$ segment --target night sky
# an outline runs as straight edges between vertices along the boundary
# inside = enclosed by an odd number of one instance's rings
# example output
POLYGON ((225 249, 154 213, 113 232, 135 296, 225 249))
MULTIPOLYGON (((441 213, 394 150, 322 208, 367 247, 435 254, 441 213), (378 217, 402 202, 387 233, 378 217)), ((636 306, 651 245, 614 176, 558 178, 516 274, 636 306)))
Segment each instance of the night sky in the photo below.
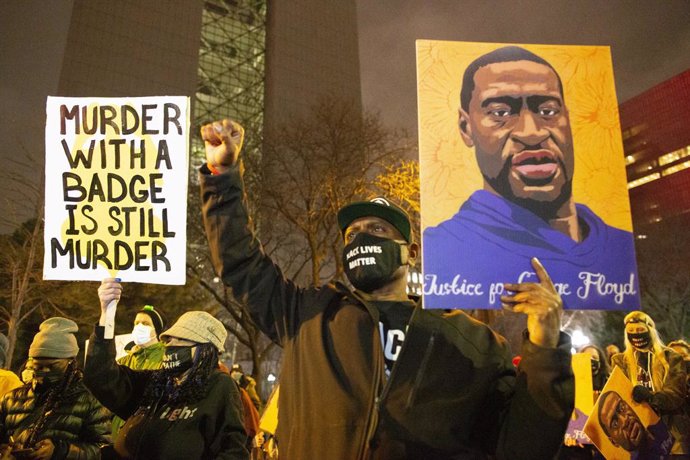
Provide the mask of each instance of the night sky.
POLYGON ((618 100, 623 102, 690 67, 690 0, 646 1, 552 0, 548 1, 406 0, 358 0, 362 92, 365 109, 380 111, 386 125, 401 127, 416 135, 417 126, 415 48, 415 39, 516 43, 585 45, 605 45, 611 47, 618 100))

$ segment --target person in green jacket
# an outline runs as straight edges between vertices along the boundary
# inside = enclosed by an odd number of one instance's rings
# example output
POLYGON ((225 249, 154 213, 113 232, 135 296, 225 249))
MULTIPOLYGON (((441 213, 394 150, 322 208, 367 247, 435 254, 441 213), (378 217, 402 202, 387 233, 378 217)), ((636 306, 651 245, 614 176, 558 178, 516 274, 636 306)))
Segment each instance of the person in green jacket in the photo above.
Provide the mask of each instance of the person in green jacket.
MULTIPOLYGON (((165 347, 163 343, 158 340, 165 327, 165 322, 160 312, 150 305, 145 305, 137 314, 134 320, 132 333, 131 333, 134 346, 130 348, 127 354, 118 360, 118 364, 123 365, 135 370, 156 370, 160 368, 164 353, 165 347)), ((120 417, 114 416, 112 426, 112 438, 116 439, 118 433, 124 422, 120 417)))
POLYGON ((1 452, 2 458, 61 459, 77 459, 84 460, 101 458, 100 448, 110 443, 109 431, 111 415, 85 387, 76 358, 79 350, 75 334, 78 330, 77 324, 67 318, 53 317, 43 322, 30 347, 27 369, 32 375, 30 382, 7 393, 0 402, 0 441, 3 445, 1 452))

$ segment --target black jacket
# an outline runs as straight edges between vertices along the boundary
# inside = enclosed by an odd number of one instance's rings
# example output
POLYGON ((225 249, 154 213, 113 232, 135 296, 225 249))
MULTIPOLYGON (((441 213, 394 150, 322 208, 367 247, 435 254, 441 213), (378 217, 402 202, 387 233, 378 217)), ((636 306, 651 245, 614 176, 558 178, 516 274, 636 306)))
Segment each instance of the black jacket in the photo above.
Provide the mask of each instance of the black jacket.
MULTIPOLYGON (((100 447, 110 443, 110 426, 111 414, 87 391, 80 378, 72 382, 64 392, 52 412, 47 418, 42 431, 36 436, 35 440, 50 439, 56 447, 53 459, 74 459, 83 460, 100 458, 100 447)), ((7 444, 11 435, 17 443, 25 443, 29 435, 29 427, 41 416, 42 401, 38 400, 30 385, 24 385, 4 395, 0 403, 0 443, 7 444)))
POLYGON ((241 405, 238 388, 228 375, 218 371, 209 375, 208 392, 202 400, 192 403, 172 406, 161 399, 151 410, 138 411, 145 390, 152 376, 156 371, 137 371, 116 363, 114 341, 103 339, 104 327, 97 326, 90 339, 84 373, 86 385, 101 402, 118 416, 126 421, 115 440, 115 451, 119 458, 162 459, 221 459, 244 460, 250 456, 244 447, 246 436, 242 422, 241 405), (136 432, 142 436, 135 442, 127 439, 127 433, 136 432))
POLYGON ((558 349, 544 349, 525 341, 520 375, 516 376, 507 342, 487 327, 459 311, 448 315, 416 308, 410 321, 405 340, 389 379, 385 380, 377 312, 362 295, 339 284, 303 289, 284 277, 278 267, 265 255, 253 232, 245 204, 241 176, 237 167, 222 175, 210 176, 203 166, 200 179, 205 226, 216 271, 238 299, 246 301, 256 324, 273 340, 284 347, 277 436, 282 459, 416 459, 482 458, 493 452, 500 458, 523 459, 552 458, 560 445, 573 407, 574 394, 569 341, 565 335, 558 349))

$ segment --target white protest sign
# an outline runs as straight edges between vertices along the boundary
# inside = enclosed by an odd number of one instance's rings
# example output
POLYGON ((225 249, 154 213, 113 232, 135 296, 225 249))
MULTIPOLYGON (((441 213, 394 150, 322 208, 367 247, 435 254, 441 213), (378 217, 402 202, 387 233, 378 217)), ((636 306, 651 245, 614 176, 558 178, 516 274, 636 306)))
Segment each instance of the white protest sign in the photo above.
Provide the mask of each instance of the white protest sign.
POLYGON ((101 280, 108 277, 118 277, 127 282, 167 284, 184 284, 186 256, 186 218, 189 130, 189 98, 176 96, 127 98, 77 98, 47 97, 44 262, 43 279, 60 280, 101 280))

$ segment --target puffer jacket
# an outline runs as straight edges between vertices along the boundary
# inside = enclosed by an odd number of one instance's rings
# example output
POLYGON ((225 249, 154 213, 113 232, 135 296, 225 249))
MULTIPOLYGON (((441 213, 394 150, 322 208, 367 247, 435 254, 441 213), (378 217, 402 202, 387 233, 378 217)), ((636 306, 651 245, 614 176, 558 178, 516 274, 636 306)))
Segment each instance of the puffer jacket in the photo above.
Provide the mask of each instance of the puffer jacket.
MULTIPOLYGON (((100 458, 100 447, 110 443, 110 425, 111 415, 84 386, 81 379, 77 379, 65 391, 56 407, 48 417, 41 432, 36 437, 36 441, 49 438, 55 446, 54 459, 76 459, 80 460, 100 458)), ((8 443, 10 435, 17 443, 25 443, 30 435, 29 427, 39 419, 43 401, 37 401, 36 395, 30 385, 24 385, 6 394, 0 402, 0 443, 8 443)))

